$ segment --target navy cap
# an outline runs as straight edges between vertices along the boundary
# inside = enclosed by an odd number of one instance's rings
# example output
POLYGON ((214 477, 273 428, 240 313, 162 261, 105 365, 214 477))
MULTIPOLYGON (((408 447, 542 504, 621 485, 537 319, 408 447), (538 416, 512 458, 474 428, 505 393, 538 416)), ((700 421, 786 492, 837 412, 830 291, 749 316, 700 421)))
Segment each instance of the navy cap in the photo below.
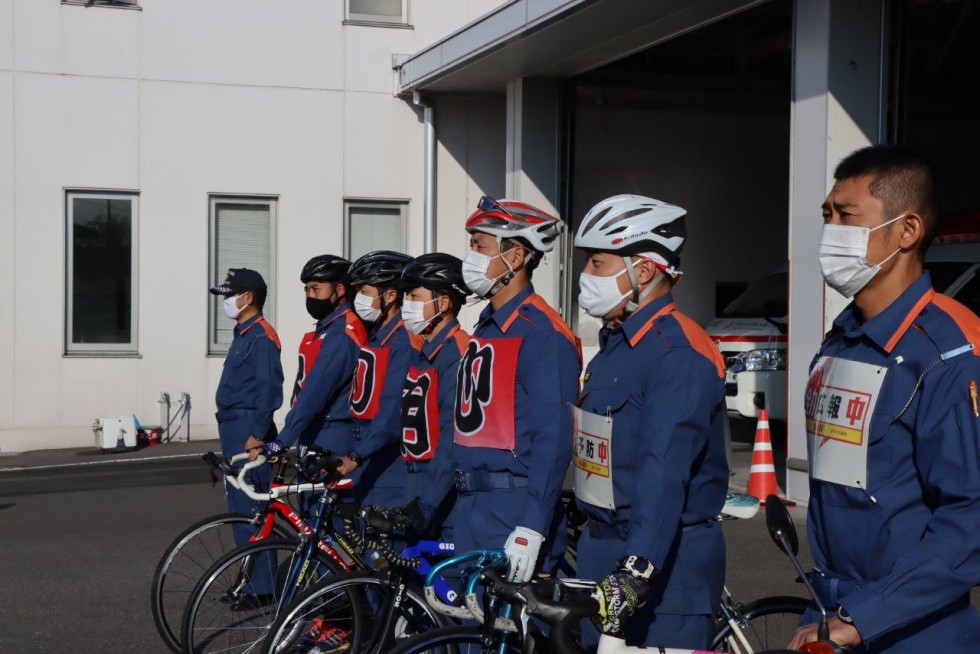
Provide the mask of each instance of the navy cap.
POLYGON ((220 285, 210 288, 210 293, 217 295, 234 295, 246 291, 267 290, 267 285, 260 273, 251 269, 243 268, 230 268, 224 280, 220 285))

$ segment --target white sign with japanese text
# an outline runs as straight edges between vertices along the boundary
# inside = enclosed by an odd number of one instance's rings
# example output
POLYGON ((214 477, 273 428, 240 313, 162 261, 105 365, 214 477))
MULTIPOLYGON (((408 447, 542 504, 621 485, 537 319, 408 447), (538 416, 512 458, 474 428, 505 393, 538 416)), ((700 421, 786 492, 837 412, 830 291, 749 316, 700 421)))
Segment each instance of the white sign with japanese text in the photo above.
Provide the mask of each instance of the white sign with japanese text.
POLYGON ((607 509, 615 509, 611 457, 612 417, 598 415, 573 407, 575 430, 575 451, 573 461, 573 486, 576 498, 588 504, 607 509))
POLYGON ((872 417, 887 370, 879 366, 826 356, 820 358, 809 379, 805 394, 805 407, 810 475, 815 479, 857 488, 867 489, 868 449, 872 417))

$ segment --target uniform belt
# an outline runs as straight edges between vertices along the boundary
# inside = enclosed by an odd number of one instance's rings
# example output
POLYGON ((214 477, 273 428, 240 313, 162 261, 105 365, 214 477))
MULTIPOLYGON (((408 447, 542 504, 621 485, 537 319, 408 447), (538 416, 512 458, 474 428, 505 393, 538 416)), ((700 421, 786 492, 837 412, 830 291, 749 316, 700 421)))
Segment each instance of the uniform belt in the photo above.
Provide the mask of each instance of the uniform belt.
POLYGON ((828 609, 839 605, 841 599, 867 586, 867 582, 858 582, 828 574, 820 570, 814 570, 806 575, 812 585, 817 596, 828 609))
POLYGON ((455 480, 456 489, 461 493, 472 492, 485 492, 498 489, 511 489, 529 487, 529 481, 527 477, 517 476, 507 472, 492 472, 480 471, 468 472, 456 471, 455 480))
MULTIPOLYGON (((593 538, 606 540, 611 539, 625 540, 628 536, 629 530, 627 523, 608 524, 594 520, 590 520, 587 526, 590 534, 593 538)), ((685 533, 694 529, 712 524, 716 520, 704 520, 692 524, 683 526, 681 531, 685 533)))
POLYGON ((405 461, 407 473, 418 473, 423 472, 426 468, 428 461, 405 461))
POLYGON ((215 413, 216 420, 221 423, 252 415, 257 411, 249 409, 227 409, 225 410, 220 410, 215 413))

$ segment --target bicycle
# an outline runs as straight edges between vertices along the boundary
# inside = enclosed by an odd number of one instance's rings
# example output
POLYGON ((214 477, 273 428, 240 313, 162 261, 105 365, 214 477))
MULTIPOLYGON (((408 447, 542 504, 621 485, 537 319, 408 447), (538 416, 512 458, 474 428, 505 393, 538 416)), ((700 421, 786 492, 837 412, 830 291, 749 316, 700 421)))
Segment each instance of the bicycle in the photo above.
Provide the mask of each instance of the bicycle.
MULTIPOLYGON (((596 615, 600 606, 593 596, 595 584, 584 580, 557 579, 520 584, 508 582, 501 578, 501 572, 491 568, 480 573, 480 581, 484 584, 487 603, 504 602, 519 614, 519 620, 511 621, 495 617, 492 609, 485 612, 482 626, 475 627, 463 626, 435 630, 408 640, 392 650, 389 654, 491 654, 550 652, 561 654, 584 654, 585 651, 572 635, 573 628, 579 621, 596 615), (550 633, 546 636, 529 621, 533 616, 550 626, 550 633)), ((661 654, 700 654, 700 650, 680 648, 645 648, 626 645, 623 639, 609 635, 602 635, 598 647, 598 654, 627 654, 653 652, 661 654)), ((787 650, 764 650, 757 654, 776 654, 787 650)))
MULTIPOLYGON (((333 541, 343 550, 356 567, 366 567, 366 562, 357 555, 355 546, 331 528, 332 518, 342 503, 340 494, 328 484, 300 484, 291 488, 297 492, 319 492, 309 532, 300 533, 298 539, 266 539, 251 543, 226 554, 207 570, 195 586, 183 614, 179 638, 182 652, 249 651, 264 639, 266 631, 280 609, 286 606, 305 588, 320 578, 340 574, 350 569, 332 546, 333 541)), ((318 465, 333 471, 340 461, 332 458, 326 465, 322 460, 318 465)), ((245 465, 238 478, 243 478, 248 469, 258 464, 258 459, 245 465)))
MULTIPOLYGON (((738 602, 726 587, 720 606, 716 631, 711 646, 713 651, 733 652, 739 654, 756 654, 784 644, 789 641, 807 604, 807 599, 800 597, 779 596, 764 598, 745 605, 738 602)), ((439 641, 444 647, 446 643, 459 644, 452 637, 466 638, 465 643, 471 645, 479 643, 482 648, 473 651, 506 651, 507 641, 501 634, 522 632, 518 623, 507 617, 494 619, 492 632, 486 630, 487 618, 479 601, 476 577, 471 577, 464 596, 465 605, 476 620, 485 625, 484 629, 465 627, 457 630, 439 641)), ((729 505, 737 507, 723 512, 724 519, 752 517, 758 510, 758 500, 750 502, 746 496, 737 495, 729 497, 729 505)), ((559 581, 579 591, 594 586, 594 582, 564 579, 559 581)), ((439 600, 427 593, 427 599, 439 610, 451 608, 435 606, 439 600)), ((528 634, 525 623, 521 643, 535 634, 528 634)), ((600 652, 604 651, 601 643, 609 640, 605 635, 600 643, 600 652)), ((453 561, 446 561, 443 565, 451 565, 453 561)), ((430 642, 426 641, 430 646, 438 648, 430 642)), ((642 651, 627 649, 622 651, 642 651)))
MULTIPOLYGON (((400 554, 393 549, 392 536, 395 531, 403 531, 408 528, 397 513, 382 507, 363 507, 357 514, 362 526, 362 533, 346 532, 362 551, 370 549, 379 553, 384 566, 375 572, 360 571, 323 580, 305 592, 274 621, 261 651, 272 654, 296 651, 310 652, 314 642, 338 631, 334 616, 349 597, 356 597, 358 605, 351 610, 362 621, 360 628, 346 631, 344 644, 351 651, 379 654, 387 653, 399 641, 432 628, 448 626, 446 619, 431 607, 413 579, 429 573, 434 567, 430 559, 452 553, 454 545, 445 542, 423 540, 408 546, 400 554), (367 528, 374 529, 375 535, 369 538, 363 536, 367 528)), ((443 577, 435 575, 426 591, 443 602, 454 602, 457 594, 443 577)), ((503 558, 503 552, 493 551, 454 558, 460 560, 486 563, 503 558)), ((466 609, 458 607, 449 612, 468 617, 466 609)))
MULTIPOLYGON (((277 538, 282 539, 295 538, 313 532, 297 510, 282 498, 300 492, 310 492, 315 485, 284 484, 286 468, 294 466, 298 471, 297 478, 303 479, 302 470, 308 467, 316 468, 325 453, 314 450, 296 459, 295 465, 284 454, 278 457, 269 494, 259 494, 245 479, 247 471, 267 461, 263 455, 241 471, 235 469, 235 465, 249 459, 244 453, 223 461, 211 451, 201 457, 210 466, 213 484, 218 481, 214 471, 221 471, 229 485, 242 491, 263 504, 253 514, 225 513, 206 518, 190 526, 176 537, 166 548, 154 573, 151 585, 151 608, 158 633, 166 645, 175 653, 180 653, 179 628, 184 609, 192 591, 201 577, 222 556, 238 547, 234 537, 234 527, 249 526, 255 530, 249 542, 277 538)), ((357 564, 345 551, 338 550, 328 537, 318 544, 322 552, 336 560, 347 571, 357 564)))

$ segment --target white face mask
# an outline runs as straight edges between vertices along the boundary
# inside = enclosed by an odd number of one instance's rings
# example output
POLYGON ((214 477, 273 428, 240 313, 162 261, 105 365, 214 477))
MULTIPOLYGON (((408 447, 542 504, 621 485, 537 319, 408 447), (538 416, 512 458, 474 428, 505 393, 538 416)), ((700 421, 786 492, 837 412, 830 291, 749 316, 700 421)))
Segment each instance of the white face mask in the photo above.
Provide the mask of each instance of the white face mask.
POLYGON ((238 306, 237 301, 241 295, 225 297, 223 304, 224 312, 229 319, 236 320, 244 310, 247 304, 241 307, 238 306))
POLYGON ((462 263, 462 276, 467 287, 476 295, 482 298, 486 298, 493 294, 496 283, 503 277, 514 272, 506 258, 503 259, 509 271, 495 278, 490 278, 486 274, 490 264, 495 258, 502 257, 503 252, 494 256, 490 256, 471 250, 466 255, 462 263))
POLYGON ((870 233, 905 217, 904 214, 873 228, 828 224, 824 225, 818 253, 822 274, 827 284, 847 298, 853 297, 871 281, 880 270, 880 266, 896 255, 901 250, 898 249, 878 264, 870 264, 866 258, 870 233))
POLYGON ((381 312, 380 308, 375 308, 374 303, 375 299, 360 292, 355 295, 354 303, 354 307, 357 314, 363 321, 370 323, 377 321, 381 317, 381 312))
POLYGON ((624 299, 632 294, 632 292, 622 293, 618 285, 618 278, 627 272, 625 268, 613 276, 605 277, 581 273, 579 281, 580 285, 579 305, 588 315, 598 318, 602 318, 624 299))
POLYGON ((409 332, 416 335, 422 334, 436 316, 430 319, 424 318, 424 310, 426 305, 436 301, 435 299, 428 301, 418 301, 404 300, 401 312, 404 325, 409 332))

